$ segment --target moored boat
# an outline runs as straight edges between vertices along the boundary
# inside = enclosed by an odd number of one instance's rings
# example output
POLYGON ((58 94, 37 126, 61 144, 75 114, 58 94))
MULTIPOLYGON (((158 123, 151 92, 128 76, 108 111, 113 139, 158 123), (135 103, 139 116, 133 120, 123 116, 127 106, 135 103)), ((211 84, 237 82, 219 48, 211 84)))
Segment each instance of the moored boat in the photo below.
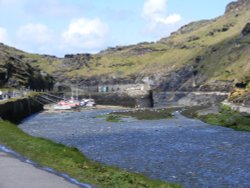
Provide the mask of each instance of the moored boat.
POLYGON ((60 101, 56 104, 53 106, 54 110, 69 110, 78 106, 79 106, 79 102, 72 99, 68 101, 64 100, 60 101))
POLYGON ((82 106, 91 107, 92 107, 96 105, 95 101, 93 100, 95 99, 82 99, 80 102, 80 106, 84 107, 82 106))
POLYGON ((56 110, 68 110, 72 109, 70 106, 66 105, 61 105, 57 104, 53 106, 53 109, 56 110))

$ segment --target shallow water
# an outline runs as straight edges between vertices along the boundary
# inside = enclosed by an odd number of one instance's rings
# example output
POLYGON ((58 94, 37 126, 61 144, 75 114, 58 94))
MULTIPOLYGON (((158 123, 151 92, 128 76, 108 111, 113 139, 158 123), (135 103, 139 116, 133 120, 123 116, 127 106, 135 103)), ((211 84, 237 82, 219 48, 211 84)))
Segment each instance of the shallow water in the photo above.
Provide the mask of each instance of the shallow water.
POLYGON ((38 114, 24 121, 19 127, 28 133, 34 136, 47 138, 66 145, 76 147, 90 158, 106 164, 118 166, 134 172, 140 172, 152 178, 181 183, 188 188, 214 187, 227 188, 231 187, 250 188, 250 133, 246 132, 238 132, 231 129, 206 124, 198 120, 188 119, 176 113, 176 118, 171 119, 148 121, 141 121, 133 119, 128 119, 124 122, 117 123, 107 122, 103 119, 94 117, 100 114, 110 112, 110 110, 92 110, 88 111, 69 113, 60 113, 54 114, 44 113, 38 114))

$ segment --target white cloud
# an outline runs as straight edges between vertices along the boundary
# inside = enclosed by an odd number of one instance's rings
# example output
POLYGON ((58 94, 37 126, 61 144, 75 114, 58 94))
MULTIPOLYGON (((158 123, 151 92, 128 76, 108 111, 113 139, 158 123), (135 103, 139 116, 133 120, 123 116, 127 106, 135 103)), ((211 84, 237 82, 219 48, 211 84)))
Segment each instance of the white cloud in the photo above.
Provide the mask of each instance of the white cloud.
POLYGON ((58 44, 58 37, 55 35, 53 33, 46 25, 38 23, 31 23, 20 26, 16 33, 15 43, 15 47, 19 48, 26 51, 34 53, 40 53, 44 54, 45 53, 49 53, 51 54, 55 48, 55 45, 58 44))
MULTIPOLYGON (((97 52, 103 48, 107 41, 108 33, 109 29, 108 25, 104 23, 99 19, 92 19, 80 18, 69 23, 67 30, 63 31, 52 30, 46 25, 38 23, 28 23, 19 27, 16 33, 15 42, 14 46, 23 50, 34 53, 49 54, 55 53, 61 56, 65 53, 74 53, 93 52, 97 52)), ((0 34, 1 36, 1 29, 0 34)))
POLYGON ((3 7, 10 7, 14 8, 15 7, 19 7, 25 3, 26 3, 27 0, 0 0, 0 8, 3 7))
POLYGON ((5 28, 0 27, 0 42, 4 43, 8 43, 9 41, 9 39, 7 31, 5 28))
POLYGON ((157 21, 164 24, 174 24, 180 21, 181 20, 181 16, 177 14, 173 14, 169 16, 164 18, 159 18, 157 21))
POLYGON ((145 16, 145 17, 153 20, 158 18, 160 16, 164 15, 166 12, 166 0, 146 0, 143 8, 143 16, 145 16))
POLYGON ((180 26, 180 22, 182 19, 180 15, 178 14, 168 14, 167 9, 167 0, 145 0, 145 1, 142 12, 142 16, 146 21, 146 25, 143 31, 143 33, 152 37, 152 38, 161 37, 165 36, 169 34, 180 26))
POLYGON ((35 44, 45 44, 50 43, 53 38, 51 33, 49 29, 46 25, 40 24, 25 24, 27 25, 20 26, 20 27, 17 31, 17 37, 18 41, 35 44))
POLYGON ((98 48, 102 47, 102 46, 106 40, 106 39, 109 29, 108 24, 104 23, 99 19, 98 18, 94 19, 80 18, 81 19, 74 20, 70 23, 68 29, 62 33, 62 37, 63 41, 62 48, 70 48, 68 47, 75 49, 91 49, 98 48))
POLYGON ((181 20, 181 16, 177 14, 167 15, 167 0, 146 0, 146 1, 143 8, 143 14, 142 12, 143 17, 149 21, 154 23, 169 24, 174 24, 180 21, 181 20))

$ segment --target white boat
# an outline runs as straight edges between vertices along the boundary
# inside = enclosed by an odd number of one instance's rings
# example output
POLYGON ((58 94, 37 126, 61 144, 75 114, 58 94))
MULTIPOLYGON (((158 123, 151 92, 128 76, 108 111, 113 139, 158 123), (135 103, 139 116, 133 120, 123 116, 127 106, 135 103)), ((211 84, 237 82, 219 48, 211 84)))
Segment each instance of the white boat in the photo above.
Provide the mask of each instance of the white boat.
POLYGON ((62 100, 62 101, 59 102, 53 106, 54 110, 68 110, 72 109, 72 107, 71 103, 70 103, 67 101, 62 100))
POLYGON ((68 110, 72 109, 71 106, 65 105, 59 105, 57 104, 53 106, 53 109, 56 110, 68 110))
POLYGON ((92 107, 96 105, 95 101, 93 100, 95 99, 82 99, 80 103, 80 106, 92 107))
POLYGON ((79 106, 80 106, 80 102, 79 101, 74 99, 74 98, 69 99, 71 100, 65 101, 66 105, 71 106, 69 107, 75 108, 79 106))
POLYGON ((95 102, 89 102, 84 106, 91 107, 92 107, 96 105, 95 102))

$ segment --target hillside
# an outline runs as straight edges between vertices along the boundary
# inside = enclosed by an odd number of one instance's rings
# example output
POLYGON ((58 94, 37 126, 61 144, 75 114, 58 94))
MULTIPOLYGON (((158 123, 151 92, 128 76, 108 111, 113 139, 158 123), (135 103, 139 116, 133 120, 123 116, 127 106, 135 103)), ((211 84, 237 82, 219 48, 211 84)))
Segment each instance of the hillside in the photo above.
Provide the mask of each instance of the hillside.
POLYGON ((52 89, 54 80, 51 76, 46 73, 38 68, 33 67, 25 60, 23 60, 24 55, 28 55, 26 53, 4 45, 0 42, 0 87, 9 88, 17 88, 24 87, 36 90, 39 90, 52 89))
POLYGON ((102 51, 97 54, 87 54, 65 55, 65 58, 57 58, 53 56, 30 54, 21 51, 6 47, 7 51, 22 59, 22 61, 29 63, 33 67, 38 68, 54 76, 57 81, 69 84, 76 84, 80 86, 104 84, 117 84, 140 83, 145 83, 151 86, 151 88, 167 91, 181 90, 185 91, 198 90, 217 90, 230 91, 235 84, 241 83, 247 85, 250 81, 250 0, 239 0, 236 2, 230 3, 227 7, 224 15, 212 20, 205 20, 194 22, 184 26, 167 38, 163 38, 157 42, 147 43, 148 42, 127 46, 119 46, 102 51))

